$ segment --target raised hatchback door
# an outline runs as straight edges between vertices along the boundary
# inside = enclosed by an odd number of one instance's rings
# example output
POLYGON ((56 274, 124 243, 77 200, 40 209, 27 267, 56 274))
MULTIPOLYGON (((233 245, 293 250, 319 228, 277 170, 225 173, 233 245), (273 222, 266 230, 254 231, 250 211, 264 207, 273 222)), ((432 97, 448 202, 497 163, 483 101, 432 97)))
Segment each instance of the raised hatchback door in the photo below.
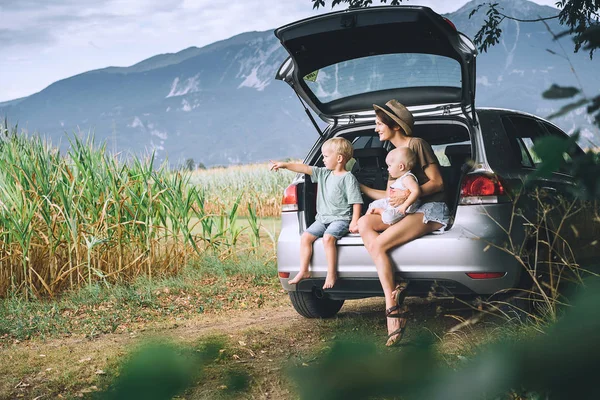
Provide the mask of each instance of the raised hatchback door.
POLYGON ((476 49, 468 38, 457 31, 452 23, 427 7, 413 6, 394 6, 365 8, 325 14, 286 25, 277 29, 275 33, 290 55, 278 72, 276 78, 287 82, 321 118, 328 120, 333 117, 372 109, 372 103, 383 103, 391 98, 398 99, 408 106, 443 104, 461 105, 465 109, 473 109, 475 92, 475 63, 476 49))

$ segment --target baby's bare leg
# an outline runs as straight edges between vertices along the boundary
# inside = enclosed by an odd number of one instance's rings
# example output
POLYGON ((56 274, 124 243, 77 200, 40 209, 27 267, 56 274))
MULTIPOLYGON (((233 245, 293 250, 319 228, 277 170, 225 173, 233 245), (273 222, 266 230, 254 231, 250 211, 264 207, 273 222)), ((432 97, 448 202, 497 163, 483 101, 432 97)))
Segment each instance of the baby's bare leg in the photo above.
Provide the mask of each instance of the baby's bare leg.
POLYGON ((323 289, 328 289, 332 288, 335 284, 337 277, 337 241, 336 237, 328 234, 325 234, 323 238, 324 249, 328 265, 328 269, 326 279, 324 284, 323 289))
POLYGON ((309 267, 310 261, 312 257, 313 248, 313 244, 317 237, 307 232, 304 232, 301 237, 300 254, 300 270, 296 276, 292 279, 288 281, 288 284, 296 284, 302 280, 310 277, 309 267))

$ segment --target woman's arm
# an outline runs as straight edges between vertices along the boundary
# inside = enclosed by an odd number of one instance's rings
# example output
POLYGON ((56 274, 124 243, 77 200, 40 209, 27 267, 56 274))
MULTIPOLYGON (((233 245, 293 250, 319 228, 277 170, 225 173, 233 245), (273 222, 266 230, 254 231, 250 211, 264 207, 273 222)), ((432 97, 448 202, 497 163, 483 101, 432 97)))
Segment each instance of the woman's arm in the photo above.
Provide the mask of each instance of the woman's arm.
MULTIPOLYGON (((444 184, 438 164, 430 164, 425 167, 424 172, 429 179, 427 183, 420 185, 420 197, 427 196, 444 190, 444 184)), ((407 191, 392 190, 390 194, 390 204, 394 207, 398 207, 404 203, 409 196, 409 192, 407 191)))
POLYGON ((421 197, 431 195, 435 193, 440 192, 444 190, 444 185, 440 169, 438 164, 430 164, 425 167, 424 171, 429 180, 428 182, 420 186, 421 192, 421 197))
MULTIPOLYGON (((376 200, 381 199, 386 197, 386 191, 377 189, 371 188, 362 184, 360 184, 360 188, 361 192, 362 192, 370 198, 376 200)), ((389 184, 388 182, 388 186, 389 188, 389 184)))

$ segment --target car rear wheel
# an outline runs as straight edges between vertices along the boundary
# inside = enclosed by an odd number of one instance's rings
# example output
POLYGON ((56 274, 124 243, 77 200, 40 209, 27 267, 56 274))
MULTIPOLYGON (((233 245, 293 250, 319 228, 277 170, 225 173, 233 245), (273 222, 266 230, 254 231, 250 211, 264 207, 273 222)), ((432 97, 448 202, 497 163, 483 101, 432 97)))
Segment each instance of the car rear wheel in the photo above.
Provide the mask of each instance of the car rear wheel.
POLYGON ((317 297, 314 291, 310 292, 289 291, 289 295, 292 305, 299 314, 307 318, 330 318, 337 314, 344 302, 344 300, 335 300, 325 297, 317 297))

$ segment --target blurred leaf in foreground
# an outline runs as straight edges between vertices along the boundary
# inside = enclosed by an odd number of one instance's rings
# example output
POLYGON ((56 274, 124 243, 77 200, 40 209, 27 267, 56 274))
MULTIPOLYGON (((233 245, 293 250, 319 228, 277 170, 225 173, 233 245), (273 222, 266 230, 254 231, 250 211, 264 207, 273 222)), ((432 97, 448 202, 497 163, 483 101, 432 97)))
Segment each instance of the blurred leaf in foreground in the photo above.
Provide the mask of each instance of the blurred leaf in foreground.
POLYGON ((552 119, 560 117, 565 115, 589 103, 590 101, 587 99, 580 99, 576 101, 563 106, 558 111, 547 116, 547 119, 552 119))
POLYGON ((331 350, 318 364, 308 367, 300 367, 291 371, 291 375, 296 381, 302 399, 364 399, 382 396, 401 396, 413 399, 423 386, 433 384, 431 371, 444 369, 433 348, 433 341, 421 337, 414 345, 405 347, 400 353, 383 351, 372 343, 362 343, 338 341, 333 346, 331 350))
POLYGON ((577 133, 567 138, 556 136, 546 136, 535 141, 533 151, 542 161, 540 164, 536 166, 536 170, 532 175, 533 177, 537 176, 542 177, 549 177, 553 172, 560 171, 566 163, 565 154, 570 155, 573 153, 573 149, 577 142, 579 135, 577 133))
POLYGON ((204 364, 205 355, 216 353, 210 349, 200 352, 185 351, 171 344, 152 344, 145 346, 132 354, 122 366, 118 377, 108 389, 96 397, 102 400, 117 400, 134 399, 157 400, 167 400, 182 392, 193 384, 201 372, 204 364))
POLYGON ((531 175, 532 178, 539 177, 550 177, 553 172, 560 172, 567 173, 573 177, 575 184, 572 191, 583 200, 600 199, 600 155, 592 151, 584 153, 575 153, 575 146, 579 137, 578 131, 568 138, 564 138, 553 136, 544 137, 536 141, 533 148, 534 153, 543 161, 537 165, 537 169, 531 175))
POLYGON ((559 99, 570 98, 578 94, 580 90, 574 87, 564 87, 554 84, 550 88, 543 92, 542 97, 548 99, 559 99))

